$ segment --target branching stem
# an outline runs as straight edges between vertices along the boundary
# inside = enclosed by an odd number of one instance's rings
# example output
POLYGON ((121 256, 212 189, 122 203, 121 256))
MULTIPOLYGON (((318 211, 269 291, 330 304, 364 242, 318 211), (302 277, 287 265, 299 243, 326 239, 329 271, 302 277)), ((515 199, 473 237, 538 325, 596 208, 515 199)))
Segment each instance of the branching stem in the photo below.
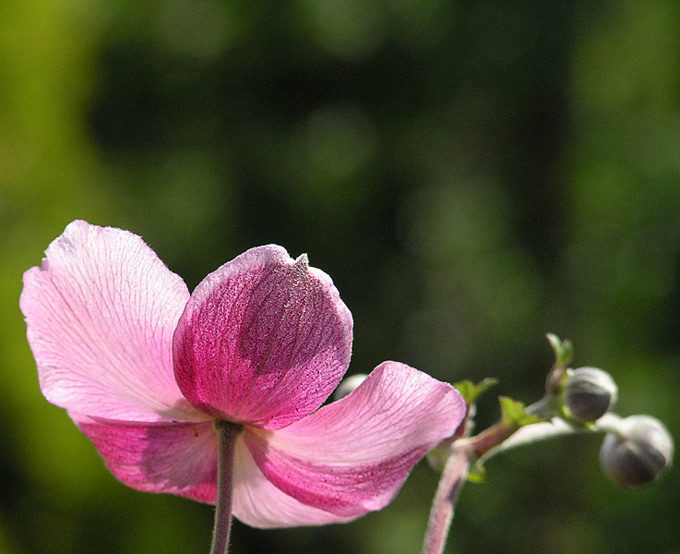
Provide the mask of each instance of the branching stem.
MULTIPOLYGON (((587 426, 575 425, 557 417, 550 420, 531 424, 518 428, 502 421, 490 427, 476 436, 457 439, 450 445, 451 451, 442 473, 432 506, 423 547, 422 554, 442 554, 453 518, 456 503, 461 489, 467 478, 471 465, 478 460, 486 460, 501 452, 519 446, 560 436, 584 432, 615 432, 620 418, 614 414, 607 414, 596 422, 587 426)), ((549 406, 542 400, 527 408, 526 412, 537 414, 549 413, 549 406)))

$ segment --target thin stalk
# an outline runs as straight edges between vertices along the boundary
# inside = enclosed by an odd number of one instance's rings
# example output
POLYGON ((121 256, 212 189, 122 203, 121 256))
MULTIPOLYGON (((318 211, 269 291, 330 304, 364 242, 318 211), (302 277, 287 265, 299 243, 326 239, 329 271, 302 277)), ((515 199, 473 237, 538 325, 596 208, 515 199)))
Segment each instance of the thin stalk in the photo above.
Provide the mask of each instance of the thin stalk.
POLYGON ((236 439, 243 429, 240 425, 225 421, 215 421, 214 426, 218 436, 217 498, 211 554, 227 554, 228 552, 232 515, 233 469, 236 439))
POLYGON ((461 489, 466 480, 470 464, 470 460, 466 451, 459 450, 455 449, 448 459, 443 471, 433 502, 423 545, 422 554, 442 554, 454 514, 456 503, 461 489))
POLYGON ((521 428, 506 440, 485 452, 481 459, 485 461, 503 452, 522 446, 562 436, 584 433, 602 433, 609 432, 618 433, 619 423, 621 419, 617 414, 607 413, 595 422, 586 426, 572 424, 560 418, 556 417, 548 421, 532 424, 521 428))

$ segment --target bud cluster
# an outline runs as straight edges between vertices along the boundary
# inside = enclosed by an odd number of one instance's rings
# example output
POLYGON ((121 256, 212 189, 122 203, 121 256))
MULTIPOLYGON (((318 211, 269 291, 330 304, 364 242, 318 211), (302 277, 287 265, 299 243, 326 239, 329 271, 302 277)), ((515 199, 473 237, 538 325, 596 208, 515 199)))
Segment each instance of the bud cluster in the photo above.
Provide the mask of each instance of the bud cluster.
POLYGON ((674 446, 672 437, 664 425, 656 418, 645 415, 637 415, 622 419, 614 415, 608 416, 606 424, 599 425, 597 421, 610 412, 617 399, 618 387, 609 373, 594 367, 566 368, 572 352, 569 341, 562 342, 551 334, 549 338, 557 359, 549 376, 545 397, 552 400, 548 402, 567 423, 589 429, 607 431, 599 455, 601 467, 606 476, 623 488, 633 488, 643 486, 653 482, 672 464, 674 446))

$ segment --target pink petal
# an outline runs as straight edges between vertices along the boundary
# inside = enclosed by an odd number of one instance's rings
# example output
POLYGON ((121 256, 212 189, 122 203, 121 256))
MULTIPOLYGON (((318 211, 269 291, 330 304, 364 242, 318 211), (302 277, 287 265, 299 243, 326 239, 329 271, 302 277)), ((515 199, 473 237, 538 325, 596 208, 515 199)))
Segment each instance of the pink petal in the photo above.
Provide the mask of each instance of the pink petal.
POLYGON ((255 463, 243 440, 238 440, 236 447, 235 458, 233 513, 240 521, 254 527, 264 528, 285 527, 305 525, 321 525, 348 521, 354 518, 340 516, 302 503, 283 492, 269 481, 261 472, 255 463))
POLYGON ((175 376, 184 396, 198 409, 214 416, 266 428, 278 428, 297 420, 313 411, 325 400, 344 374, 350 358, 352 319, 330 278, 321 271, 308 267, 306 257, 293 261, 283 248, 271 245, 252 249, 210 274, 194 291, 180 320, 174 339, 175 376))
POLYGON ((117 479, 131 488, 147 492, 175 494, 200 501, 214 504, 216 500, 217 456, 217 436, 210 421, 196 422, 139 424, 106 420, 96 420, 70 412, 75 423, 92 442, 104 459, 108 468, 117 479))
POLYGON ((391 501, 415 463, 433 446, 452 435, 464 416, 465 404, 453 387, 405 365, 386 361, 375 369, 364 382, 348 396, 285 428, 271 432, 248 429, 243 438, 261 473, 277 487, 300 502, 343 518, 352 518, 383 507, 391 501))
POLYGON ((73 221, 48 248, 41 267, 31 268, 25 273, 20 305, 26 319, 28 339, 36 360, 42 392, 49 401, 64 408, 93 416, 122 420, 152 421, 179 414, 189 418, 194 411, 182 396, 174 379, 171 356, 172 334, 189 296, 186 286, 178 276, 168 270, 141 238, 123 230, 93 226, 81 221, 73 221))

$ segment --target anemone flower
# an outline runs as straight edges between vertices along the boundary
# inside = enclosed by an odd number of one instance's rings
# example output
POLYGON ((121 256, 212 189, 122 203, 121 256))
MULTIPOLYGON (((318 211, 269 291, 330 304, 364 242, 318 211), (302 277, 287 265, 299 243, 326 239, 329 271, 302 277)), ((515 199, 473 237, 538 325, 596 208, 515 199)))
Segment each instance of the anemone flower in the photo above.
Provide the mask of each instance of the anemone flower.
POLYGON ((293 261, 282 247, 272 245, 253 248, 209 274, 190 295, 184 282, 167 268, 141 238, 129 232, 75 221, 49 246, 41 266, 26 271, 20 305, 27 323, 27 336, 37 364, 40 387, 48 401, 63 408, 100 453, 112 474, 127 486, 143 491, 174 494, 208 503, 224 503, 227 514, 255 527, 314 525, 348 521, 389 504, 413 466, 432 446, 452 435, 464 415, 464 403, 453 388, 401 363, 383 362, 348 396, 321 407, 349 366, 353 319, 327 274, 309 266, 305 255, 293 261))

